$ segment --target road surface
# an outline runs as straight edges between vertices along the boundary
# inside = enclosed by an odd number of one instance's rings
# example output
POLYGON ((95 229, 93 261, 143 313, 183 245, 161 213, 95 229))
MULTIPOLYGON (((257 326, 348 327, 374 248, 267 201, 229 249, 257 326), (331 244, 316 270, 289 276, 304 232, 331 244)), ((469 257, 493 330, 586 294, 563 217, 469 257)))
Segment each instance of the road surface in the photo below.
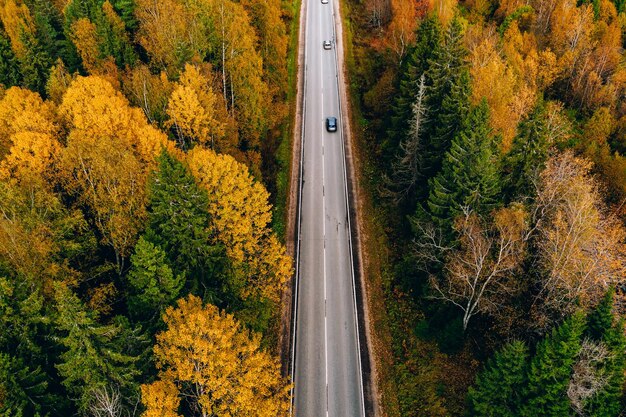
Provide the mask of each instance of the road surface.
POLYGON ((296 417, 359 417, 365 415, 356 304, 348 207, 344 149, 342 129, 344 125, 340 109, 334 24, 334 0, 325 5, 319 0, 303 0, 308 2, 305 8, 304 59, 303 122, 300 201, 298 217, 297 267, 296 290, 293 372, 294 390, 293 410, 296 417), (338 132, 326 132, 325 119, 330 116, 337 117, 338 132), (332 48, 326 51, 322 45, 324 40, 331 40, 332 48))

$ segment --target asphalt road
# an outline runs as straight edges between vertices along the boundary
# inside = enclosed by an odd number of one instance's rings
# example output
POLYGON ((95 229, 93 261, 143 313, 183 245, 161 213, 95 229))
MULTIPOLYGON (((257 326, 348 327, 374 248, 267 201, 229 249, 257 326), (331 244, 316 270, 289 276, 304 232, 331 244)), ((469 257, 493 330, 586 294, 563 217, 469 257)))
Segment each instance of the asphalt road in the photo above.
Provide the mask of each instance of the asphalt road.
POLYGON ((294 374, 294 414, 298 417, 341 417, 364 416, 363 386, 359 350, 358 327, 348 211, 344 148, 342 130, 344 122, 340 113, 334 29, 333 3, 340 0, 329 0, 329 4, 322 4, 320 0, 308 0, 305 19, 305 51, 302 160, 299 229, 295 325, 294 374), (338 132, 326 132, 325 119, 330 116, 337 117, 338 132), (323 40, 332 40, 332 49, 323 49, 323 40))

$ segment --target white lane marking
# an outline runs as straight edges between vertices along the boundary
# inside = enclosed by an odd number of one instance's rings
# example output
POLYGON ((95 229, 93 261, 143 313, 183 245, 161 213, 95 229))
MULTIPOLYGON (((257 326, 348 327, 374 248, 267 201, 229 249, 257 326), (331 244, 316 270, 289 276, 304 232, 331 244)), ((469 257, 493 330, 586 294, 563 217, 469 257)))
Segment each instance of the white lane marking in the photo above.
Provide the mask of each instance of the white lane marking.
MULTIPOLYGON (((326 416, 328 417, 329 413, 328 364, 328 343, 327 320, 327 284, 326 261, 326 252, 325 205, 325 177, 324 173, 325 167, 324 140, 324 131, 322 131, 321 139, 322 159, 322 213, 323 235, 323 278, 324 300, 324 351, 325 373, 326 416)), ((320 56, 320 100, 321 114, 324 115, 324 109, 323 58, 323 53, 318 52, 318 56, 320 56)), ((318 13, 317 16, 318 17, 319 35, 322 36, 322 13, 318 13)))

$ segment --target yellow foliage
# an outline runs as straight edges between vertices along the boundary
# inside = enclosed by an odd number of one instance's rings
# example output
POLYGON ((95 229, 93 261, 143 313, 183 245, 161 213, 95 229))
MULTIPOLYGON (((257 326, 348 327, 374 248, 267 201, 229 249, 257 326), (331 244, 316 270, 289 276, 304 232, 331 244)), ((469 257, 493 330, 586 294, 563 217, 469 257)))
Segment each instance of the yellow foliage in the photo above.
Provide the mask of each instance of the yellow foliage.
POLYGON ((48 134, 35 132, 22 131, 10 136, 13 144, 7 157, 0 164, 0 179, 4 179, 13 178, 19 180, 36 180, 50 178, 49 174, 52 166, 57 161, 61 147, 57 139, 48 134))
MULTIPOLYGON (((516 126, 523 115, 513 104, 516 98, 517 79, 512 70, 496 51, 496 38, 488 37, 470 51, 470 74, 472 78, 472 101, 477 104, 485 97, 490 109, 490 123, 494 130, 502 135, 502 147, 505 152, 509 149, 516 132, 516 126), (498 84, 498 88, 492 87, 498 84)), ((520 110, 528 110, 523 108, 520 110)))
POLYGON ((38 94, 18 87, 11 87, 0 102, 0 157, 5 156, 0 162, 0 177, 21 180, 41 178, 49 180, 48 171, 57 158, 60 147, 57 139, 59 131, 53 106, 44 102, 38 94))
POLYGON ((105 243, 112 246, 115 251, 120 269, 133 244, 137 234, 143 227, 146 216, 146 183, 149 172, 155 167, 155 158, 163 147, 172 148, 165 135, 149 125, 140 109, 130 107, 128 101, 105 80, 98 77, 77 77, 67 91, 59 108, 59 113, 63 118, 69 131, 66 147, 63 151, 60 165, 62 182, 68 191, 74 194, 82 204, 90 206, 105 243))
POLYGON ((182 417, 175 411, 179 409, 180 401, 179 392, 175 383, 168 380, 158 380, 150 384, 141 386, 141 393, 142 401, 146 409, 142 417, 182 417))
POLYGON ((73 23, 71 27, 71 39, 80 54, 84 68, 87 72, 95 74, 102 65, 98 44, 98 37, 95 26, 88 18, 80 18, 73 23))
POLYGON ((61 103, 63 95, 64 95, 72 80, 72 77, 67 70, 62 60, 59 58, 54 66, 50 70, 50 74, 46 86, 46 92, 49 99, 50 100, 57 105, 61 103))
POLYGON ((243 264, 248 265, 251 285, 245 290, 247 295, 253 292, 266 296, 268 299, 276 301, 280 296, 282 285, 291 275, 291 260, 285 253, 284 247, 274 237, 269 226, 271 219, 271 207, 268 202, 269 195, 261 183, 255 182, 244 165, 236 161, 230 156, 217 154, 210 150, 195 148, 188 153, 188 162, 191 170, 201 186, 207 190, 209 198, 209 211, 218 240, 224 244, 227 254, 236 267, 243 264))
POLYGON ((186 64, 180 79, 169 100, 166 113, 170 116, 169 126, 175 126, 177 131, 183 136, 181 140, 188 136, 203 146, 208 146, 215 150, 220 150, 216 143, 224 136, 225 132, 224 124, 215 118, 215 112, 217 97, 211 88, 209 80, 204 77, 194 65, 186 64))
POLYGON ((163 71, 159 74, 153 75, 147 66, 143 65, 139 65, 135 67, 127 69, 124 77, 123 84, 124 93, 134 105, 140 107, 150 122, 162 121, 165 117, 165 113, 168 100, 175 85, 168 79, 167 74, 163 71))
POLYGON ((19 0, 2 0, 0 3, 0 19, 7 34, 11 42, 11 46, 17 58, 21 59, 25 58, 27 52, 23 40, 22 36, 34 36, 35 32, 35 26, 28 7, 19 0))
POLYGON ((211 305, 203 306, 201 300, 193 295, 178 301, 177 308, 169 307, 163 317, 167 330, 158 334, 154 352, 159 379, 155 383, 142 386, 142 400, 147 409, 143 416, 177 416, 178 401, 183 398, 192 403, 192 408, 198 407, 195 415, 276 417, 287 415, 289 408, 289 385, 281 375, 279 360, 260 349, 260 335, 248 332, 232 316, 211 305))

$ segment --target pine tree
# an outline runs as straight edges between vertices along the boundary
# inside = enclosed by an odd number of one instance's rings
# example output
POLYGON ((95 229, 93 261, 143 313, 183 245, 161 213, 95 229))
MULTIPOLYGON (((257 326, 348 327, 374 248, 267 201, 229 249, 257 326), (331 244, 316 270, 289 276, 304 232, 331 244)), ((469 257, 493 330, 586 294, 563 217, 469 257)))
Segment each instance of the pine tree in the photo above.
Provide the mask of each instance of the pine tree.
POLYGON ((450 230, 454 218, 462 212, 463 208, 467 207, 480 214, 487 213, 498 204, 499 185, 498 168, 495 153, 494 139, 489 126, 489 109, 484 99, 479 106, 475 107, 464 123, 464 127, 454 139, 450 148, 445 156, 441 172, 434 178, 429 181, 430 193, 427 203, 427 207, 434 221, 446 230, 450 230))
POLYGON ((528 377, 528 388, 525 395, 527 400, 522 408, 521 417, 568 417, 570 413, 570 403, 567 394, 572 368, 575 363, 581 347, 581 339, 585 326, 585 316, 581 313, 576 313, 557 328, 538 345, 536 353, 531 362, 528 377))
POLYGON ((620 319, 614 324, 615 318, 613 312, 614 290, 610 290, 602 301, 588 317, 588 324, 587 335, 594 340, 603 342, 609 350, 610 355, 606 360, 602 370, 608 377, 607 383, 600 392, 591 398, 585 407, 588 415, 594 417, 617 417, 622 409, 623 387, 625 381, 626 359, 626 337, 624 333, 624 320, 620 319))
POLYGON ((591 313, 589 313, 587 320, 586 336, 595 341, 602 341, 605 334, 613 328, 614 315, 613 314, 614 290, 610 289, 606 294, 602 300, 591 313))
POLYGON ((215 288, 217 284, 215 280, 222 256, 222 247, 214 245, 214 239, 209 228, 208 197, 206 191, 199 187, 192 175, 183 164, 164 150, 158 159, 159 167, 149 186, 149 229, 146 234, 146 238, 163 249, 175 274, 186 274, 193 281, 189 283, 193 290, 200 290, 199 285, 215 288))
POLYGON ((475 386, 469 389, 470 415, 478 417, 517 417, 524 400, 521 388, 527 384, 526 375, 529 357, 528 349, 524 342, 515 341, 506 345, 489 360, 477 379, 475 386))
POLYGON ((179 275, 175 276, 166 261, 166 254, 161 248, 141 237, 135 247, 134 253, 131 258, 132 267, 127 277, 129 286, 129 293, 128 306, 130 314, 137 319, 150 321, 159 317, 166 307, 176 299, 184 283, 183 277, 179 275))
POLYGON ((518 133, 513 141, 512 148, 504 162, 506 174, 505 183, 505 194, 512 200, 519 197, 532 196, 534 182, 543 168, 548 156, 549 139, 547 134, 545 108, 544 103, 540 100, 533 110, 518 126, 518 133))

